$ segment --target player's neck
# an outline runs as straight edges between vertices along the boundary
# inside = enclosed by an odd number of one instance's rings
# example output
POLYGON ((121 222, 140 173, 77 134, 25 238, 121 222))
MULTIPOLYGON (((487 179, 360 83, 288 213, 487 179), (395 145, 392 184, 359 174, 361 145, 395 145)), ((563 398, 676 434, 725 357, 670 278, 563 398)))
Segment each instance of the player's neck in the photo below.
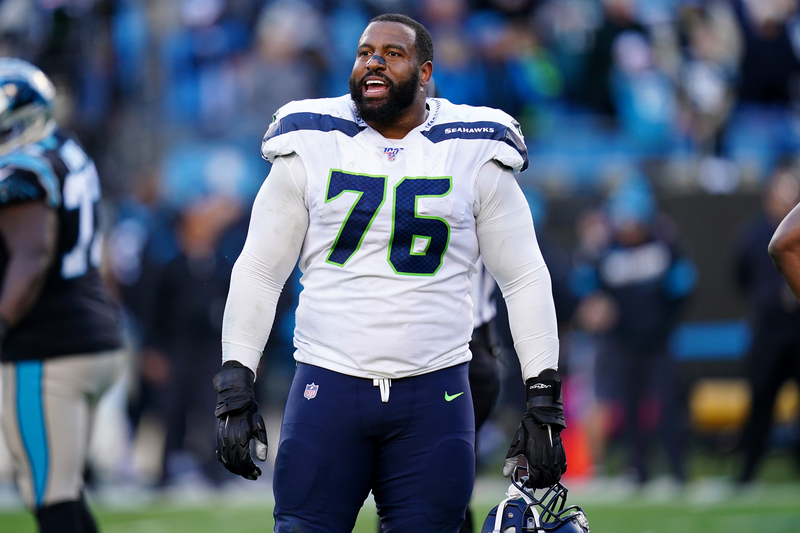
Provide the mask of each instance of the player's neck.
POLYGON ((387 139, 403 139, 411 131, 424 123, 428 116, 428 111, 425 98, 423 97, 416 101, 396 118, 390 122, 382 123, 367 120, 367 124, 387 139))

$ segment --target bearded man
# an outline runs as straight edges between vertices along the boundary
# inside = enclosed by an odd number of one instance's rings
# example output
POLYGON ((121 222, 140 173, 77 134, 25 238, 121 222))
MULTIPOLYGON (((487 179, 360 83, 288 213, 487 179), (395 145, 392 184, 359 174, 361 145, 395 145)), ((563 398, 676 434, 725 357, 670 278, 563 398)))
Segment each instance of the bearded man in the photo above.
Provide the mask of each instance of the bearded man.
POLYGON ((564 425, 558 373, 558 340, 550 277, 539 249, 529 207, 512 174, 528 166, 527 151, 517 122, 502 111, 458 105, 425 94, 433 72, 433 43, 424 26, 403 15, 387 14, 372 19, 359 40, 348 96, 293 102, 279 109, 263 140, 262 155, 274 164, 256 199, 246 244, 234 267, 222 332, 222 369, 215 379, 218 401, 217 456, 230 471, 252 480, 262 473, 250 454, 265 460, 267 436, 252 393, 258 365, 271 327, 280 290, 297 262, 303 274, 294 340, 297 369, 287 400, 273 478, 276 532, 351 532, 363 502, 372 491, 384 532, 458 532, 462 524, 474 482, 474 414, 468 379, 469 343, 473 328, 471 279, 480 255, 503 291, 528 393, 528 409, 512 443, 504 470, 507 475, 527 456, 531 486, 547 487, 557 482, 567 465, 559 434, 564 425))

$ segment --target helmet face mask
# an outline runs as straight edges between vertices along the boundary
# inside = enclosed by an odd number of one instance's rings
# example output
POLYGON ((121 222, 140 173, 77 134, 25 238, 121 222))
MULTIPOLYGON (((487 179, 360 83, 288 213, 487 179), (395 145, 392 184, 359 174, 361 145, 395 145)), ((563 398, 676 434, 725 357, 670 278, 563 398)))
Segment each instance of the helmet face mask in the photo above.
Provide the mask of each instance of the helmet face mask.
POLYGON ((481 531, 483 533, 590 533, 589 525, 584 511, 576 505, 566 506, 568 490, 563 484, 557 483, 544 491, 538 498, 533 489, 525 485, 526 477, 520 477, 517 470, 511 477, 512 481, 505 499, 489 513, 481 531))
POLYGON ((0 63, 0 154, 4 154, 24 145, 38 142, 51 134, 55 127, 54 109, 55 88, 47 76, 36 67, 22 60, 11 58, 1 58, 0 63))

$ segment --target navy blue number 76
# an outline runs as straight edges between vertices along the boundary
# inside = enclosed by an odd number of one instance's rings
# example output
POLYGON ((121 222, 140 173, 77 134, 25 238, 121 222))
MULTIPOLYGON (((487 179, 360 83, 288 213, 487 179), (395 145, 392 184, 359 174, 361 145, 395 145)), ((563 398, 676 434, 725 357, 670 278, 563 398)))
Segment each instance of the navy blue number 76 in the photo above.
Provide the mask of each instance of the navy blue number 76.
MULTIPOLYGON (((387 259, 396 273, 406 275, 434 275, 441 266, 450 239, 450 226, 443 218, 418 215, 417 198, 446 196, 452 189, 452 179, 448 177, 405 177, 394 187, 393 208, 393 224, 387 259)), ((387 177, 353 174, 335 170, 330 173, 326 198, 326 203, 349 191, 358 195, 343 223, 327 258, 328 262, 343 267, 359 249, 366 234, 385 200, 387 177)))

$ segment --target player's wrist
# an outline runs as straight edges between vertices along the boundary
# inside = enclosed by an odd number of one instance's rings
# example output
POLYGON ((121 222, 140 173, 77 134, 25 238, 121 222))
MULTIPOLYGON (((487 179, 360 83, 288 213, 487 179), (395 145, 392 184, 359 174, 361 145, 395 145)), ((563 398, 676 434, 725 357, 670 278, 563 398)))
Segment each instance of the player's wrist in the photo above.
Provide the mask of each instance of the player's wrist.
POLYGON ((214 388, 218 395, 218 400, 214 415, 219 418, 223 415, 244 412, 256 408, 254 389, 255 374, 247 367, 236 361, 227 361, 222 366, 221 370, 213 379, 214 388))
POLYGON ((546 369, 537 376, 526 380, 526 405, 528 414, 540 424, 548 424, 556 431, 560 431, 566 427, 563 411, 561 380, 557 370, 553 369, 546 369))
POLYGON ((526 389, 526 404, 529 409, 539 407, 553 407, 562 405, 562 399, 561 380, 558 371, 554 369, 545 369, 537 376, 530 378, 525 381, 526 389))

